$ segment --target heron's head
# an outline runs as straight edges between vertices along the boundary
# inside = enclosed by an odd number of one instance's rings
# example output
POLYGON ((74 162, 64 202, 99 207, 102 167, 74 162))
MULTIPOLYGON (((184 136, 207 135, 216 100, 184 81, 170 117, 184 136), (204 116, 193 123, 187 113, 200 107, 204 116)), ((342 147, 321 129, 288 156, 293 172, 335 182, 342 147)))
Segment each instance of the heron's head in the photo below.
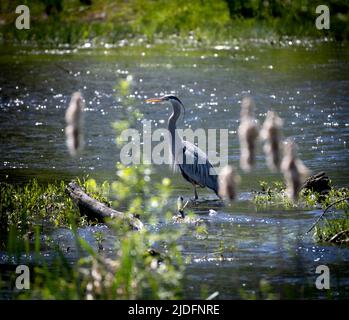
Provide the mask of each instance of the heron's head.
POLYGON ((165 95, 161 97, 151 98, 150 98, 145 101, 148 103, 162 103, 167 101, 171 103, 174 109, 174 112, 180 114, 180 108, 182 107, 184 111, 184 115, 185 113, 185 109, 183 104, 182 103, 176 96, 172 95, 165 95))
POLYGON ((146 102, 149 103, 159 103, 168 101, 171 102, 176 102, 182 105, 181 101, 175 96, 173 95, 165 95, 161 97, 151 98, 147 99, 146 102))

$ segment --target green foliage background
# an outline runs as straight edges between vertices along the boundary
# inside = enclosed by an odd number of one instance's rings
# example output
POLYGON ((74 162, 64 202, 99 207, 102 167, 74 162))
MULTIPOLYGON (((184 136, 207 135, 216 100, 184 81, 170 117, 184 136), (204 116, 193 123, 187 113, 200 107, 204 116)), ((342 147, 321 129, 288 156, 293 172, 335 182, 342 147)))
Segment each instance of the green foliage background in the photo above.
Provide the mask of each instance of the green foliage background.
POLYGON ((139 37, 146 37, 150 42, 159 39, 167 39, 174 35, 187 39, 194 36, 197 41, 212 42, 223 41, 241 37, 253 38, 257 37, 277 39, 282 36, 311 37, 321 37, 328 36, 340 40, 347 40, 349 35, 349 2, 336 0, 325 1, 317 0, 221 0, 133 0, 129 1, 115 0, 9 0, 0 2, 0 32, 2 41, 25 41, 29 40, 41 43, 67 43, 74 44, 84 41, 97 39, 110 42, 116 42, 122 39, 131 39, 139 37), (20 4, 25 4, 29 6, 31 15, 31 30, 16 30, 15 25, 15 7, 20 4), (321 4, 328 5, 330 10, 330 30, 317 30, 315 26, 316 14, 316 7, 321 4))

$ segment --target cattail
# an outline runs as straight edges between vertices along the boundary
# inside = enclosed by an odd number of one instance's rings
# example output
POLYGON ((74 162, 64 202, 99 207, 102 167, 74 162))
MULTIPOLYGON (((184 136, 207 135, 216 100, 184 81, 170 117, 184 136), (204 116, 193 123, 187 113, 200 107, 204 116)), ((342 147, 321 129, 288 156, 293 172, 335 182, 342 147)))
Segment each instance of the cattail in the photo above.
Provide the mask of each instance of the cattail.
POLYGON ((263 124, 261 132, 261 136, 265 143, 263 149, 265 153, 266 157, 267 164, 271 171, 276 171, 279 169, 281 160, 281 143, 282 135, 281 128, 282 130, 283 121, 277 114, 277 113, 272 111, 268 111, 267 114, 266 119, 263 124))
POLYGON ((237 184, 239 183, 240 179, 239 175, 238 175, 234 166, 228 165, 221 170, 219 177, 219 191, 218 193, 221 198, 227 200, 233 200, 236 198, 237 194, 237 184))
POLYGON ((240 117, 243 118, 250 117, 254 118, 254 115, 255 103, 252 97, 250 96, 244 96, 241 103, 241 108, 240 117))
POLYGON ((256 145, 259 134, 259 126, 254 116, 254 100, 250 97, 244 97, 241 104, 241 121, 238 130, 239 139, 240 143, 240 165, 243 170, 247 172, 251 171, 251 170, 255 163, 256 145))
POLYGON ((297 200, 299 192, 303 184, 310 172, 306 166, 303 163, 297 156, 297 147, 295 143, 291 140, 287 140, 284 146, 284 156, 281 163, 281 170, 283 173, 286 183, 287 188, 286 191, 288 196, 293 200, 297 200))
POLYGON ((83 144, 82 123, 82 116, 84 105, 82 96, 79 92, 75 92, 72 96, 69 106, 67 109, 65 117, 67 126, 65 130, 66 136, 66 141, 68 149, 71 155, 75 156, 80 149, 82 149, 83 144))

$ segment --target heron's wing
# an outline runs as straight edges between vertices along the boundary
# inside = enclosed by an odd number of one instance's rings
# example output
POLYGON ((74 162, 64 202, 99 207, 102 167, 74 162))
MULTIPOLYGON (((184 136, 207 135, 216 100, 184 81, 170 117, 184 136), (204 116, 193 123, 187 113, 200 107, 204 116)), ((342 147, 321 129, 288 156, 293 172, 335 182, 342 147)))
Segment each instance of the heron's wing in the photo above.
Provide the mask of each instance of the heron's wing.
POLYGON ((184 140, 183 145, 183 164, 178 164, 183 173, 191 180, 197 184, 201 186, 207 187, 213 190, 217 193, 218 191, 217 174, 209 174, 211 169, 211 173, 215 172, 213 167, 209 161, 205 153, 196 146, 184 140))

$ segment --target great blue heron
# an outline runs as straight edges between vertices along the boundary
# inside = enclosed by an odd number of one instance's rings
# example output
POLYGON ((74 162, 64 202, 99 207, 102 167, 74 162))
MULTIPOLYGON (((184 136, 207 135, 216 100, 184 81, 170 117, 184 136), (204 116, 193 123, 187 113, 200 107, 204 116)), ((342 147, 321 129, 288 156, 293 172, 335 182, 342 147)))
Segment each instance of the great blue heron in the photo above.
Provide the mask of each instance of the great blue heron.
POLYGON ((187 141, 184 141, 179 135, 176 129, 176 123, 181 114, 181 110, 183 106, 182 102, 174 95, 166 95, 159 98, 150 98, 145 101, 156 103, 169 101, 172 105, 173 111, 168 120, 168 128, 170 135, 171 142, 170 149, 173 164, 178 166, 184 179, 191 183, 194 188, 194 193, 195 199, 198 199, 196 187, 207 187, 215 192, 218 197, 218 181, 217 176, 214 172, 213 166, 209 161, 207 156, 203 151, 193 144, 187 141))

